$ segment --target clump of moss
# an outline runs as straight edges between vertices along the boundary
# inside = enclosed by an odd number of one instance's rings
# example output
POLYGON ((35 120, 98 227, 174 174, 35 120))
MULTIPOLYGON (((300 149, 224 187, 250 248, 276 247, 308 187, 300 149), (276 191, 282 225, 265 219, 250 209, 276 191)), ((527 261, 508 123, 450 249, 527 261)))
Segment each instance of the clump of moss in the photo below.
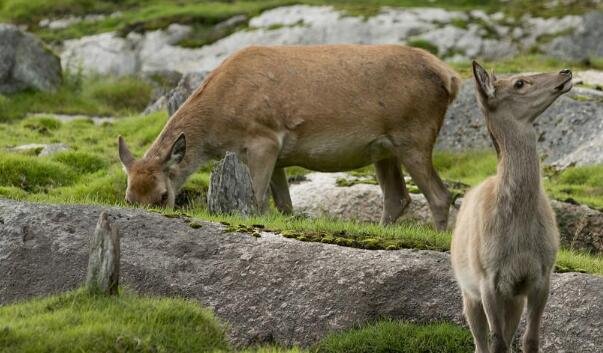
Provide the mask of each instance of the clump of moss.
POLYGON ((62 163, 70 167, 79 173, 92 173, 98 171, 107 167, 107 162, 103 158, 96 154, 82 151, 65 151, 52 156, 52 160, 62 163))
POLYGON ((17 187, 28 192, 40 192, 52 187, 67 185, 72 184, 76 178, 76 174, 70 168, 66 168, 59 163, 45 159, 36 157, 9 153, 0 154, 0 185, 12 187, 17 187))
MULTIPOLYGON (((290 230, 275 231, 284 237, 301 241, 312 242, 317 242, 364 249, 375 250, 396 250, 406 248, 415 248, 419 244, 409 239, 391 239, 370 235, 372 234, 352 234, 343 230, 338 232, 316 231, 290 230)), ((244 232, 248 233, 257 232, 257 228, 244 224, 240 224, 236 226, 229 225, 228 231, 244 232)), ((430 250, 443 251, 448 249, 444 246, 439 246, 437 242, 430 244, 421 243, 421 248, 430 250)))
POLYGON ((26 129, 37 132, 41 134, 50 133, 48 132, 56 130, 60 128, 62 124, 59 120, 48 117, 33 117, 23 121, 21 125, 26 129))
POLYGON ((177 299, 142 297, 123 291, 117 296, 103 296, 88 294, 84 289, 64 294, 7 306, 0 307, 0 346, 6 352, 60 352, 64 353, 87 352, 138 352, 142 353, 161 352, 212 352, 216 350, 230 350, 223 329, 210 311, 189 300, 177 299))

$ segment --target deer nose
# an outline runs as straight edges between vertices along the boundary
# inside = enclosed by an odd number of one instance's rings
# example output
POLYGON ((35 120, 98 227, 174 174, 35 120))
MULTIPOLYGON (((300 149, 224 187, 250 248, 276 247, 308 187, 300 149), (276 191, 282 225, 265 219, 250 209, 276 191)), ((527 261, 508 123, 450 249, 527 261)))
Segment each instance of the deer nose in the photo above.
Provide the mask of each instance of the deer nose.
POLYGON ((572 74, 571 70, 569 69, 564 69, 560 71, 560 74, 563 75, 568 75, 568 76, 572 74))

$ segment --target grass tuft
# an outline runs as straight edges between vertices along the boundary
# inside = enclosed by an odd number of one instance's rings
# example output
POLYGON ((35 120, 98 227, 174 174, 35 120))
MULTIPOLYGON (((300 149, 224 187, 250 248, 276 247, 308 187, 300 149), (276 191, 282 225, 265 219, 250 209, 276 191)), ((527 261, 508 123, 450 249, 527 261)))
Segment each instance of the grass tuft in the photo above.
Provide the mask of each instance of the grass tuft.
POLYGON ((416 325, 393 321, 383 321, 363 328, 330 335, 321 341, 317 346, 316 353, 382 353, 401 352, 424 353, 450 353, 473 352, 474 348, 471 334, 465 329, 457 325, 449 324, 416 325))
POLYGON ((216 320, 211 312, 188 300, 176 299, 141 297, 124 291, 118 296, 99 296, 88 294, 84 289, 63 294, 0 307, 0 346, 3 352, 33 353, 42 352, 60 352, 64 353, 89 352, 139 352, 143 353, 160 352, 211 352, 215 350, 225 350, 229 348, 224 333, 224 329, 216 320))
POLYGON ((16 187, 26 192, 37 193, 46 191, 50 188, 72 184, 77 176, 71 168, 65 168, 59 163, 33 156, 5 153, 0 155, 0 185, 6 187, 16 187))
MULTIPOLYGON (((122 116, 141 112, 151 100, 151 89, 150 84, 136 77, 109 78, 105 77, 82 77, 69 73, 65 73, 65 83, 54 92, 27 91, 1 96, 0 101, 0 123, 14 121, 25 118, 30 113, 81 114, 95 116, 122 116)), ((53 119, 39 119, 35 122, 35 126, 42 126, 48 129, 56 128, 60 123, 53 119), (53 126, 45 126, 54 120, 53 126)), ((29 120, 27 124, 33 124, 33 120, 29 120)))

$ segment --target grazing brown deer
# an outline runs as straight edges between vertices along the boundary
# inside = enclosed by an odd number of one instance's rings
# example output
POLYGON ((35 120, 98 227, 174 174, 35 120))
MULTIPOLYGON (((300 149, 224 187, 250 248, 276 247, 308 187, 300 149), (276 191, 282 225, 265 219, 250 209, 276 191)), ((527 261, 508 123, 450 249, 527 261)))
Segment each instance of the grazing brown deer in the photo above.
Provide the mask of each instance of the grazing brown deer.
POLYGON ((175 194, 189 175, 210 159, 221 159, 227 151, 235 152, 249 167, 256 199, 261 208, 269 184, 278 210, 291 213, 292 207, 284 167, 297 166, 319 171, 340 171, 358 168, 374 163, 384 198, 382 224, 394 222, 411 202, 400 168, 402 163, 428 200, 436 226, 440 229, 446 228, 450 201, 449 194, 432 165, 432 149, 448 107, 458 92, 460 80, 455 72, 434 56, 423 50, 399 45, 325 45, 321 46, 294 46, 250 47, 235 53, 210 74, 204 82, 174 114, 142 159, 135 161, 121 136, 119 140, 119 156, 128 175, 126 201, 144 204, 173 206, 175 194))
POLYGON ((572 88, 572 73, 568 70, 552 73, 532 75, 520 75, 498 79, 474 61, 473 68, 476 85, 476 95, 498 155, 497 173, 467 193, 458 214, 451 247, 451 257, 455 275, 463 295, 465 314, 473 335, 477 353, 508 353, 527 298, 527 328, 523 338, 523 348, 526 353, 538 352, 540 320, 548 297, 550 277, 558 248, 559 237, 555 216, 541 183, 539 158, 536 149, 537 135, 531 123, 560 96, 572 88), (488 345, 488 331, 492 332, 491 349, 488 345))

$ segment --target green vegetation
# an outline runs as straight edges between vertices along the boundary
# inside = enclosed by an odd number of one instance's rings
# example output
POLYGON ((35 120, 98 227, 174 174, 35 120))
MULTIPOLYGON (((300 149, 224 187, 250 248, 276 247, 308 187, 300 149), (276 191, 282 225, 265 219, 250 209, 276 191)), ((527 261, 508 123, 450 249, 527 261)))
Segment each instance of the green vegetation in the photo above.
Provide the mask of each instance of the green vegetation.
POLYGON ((595 165, 597 166, 571 167, 560 172, 552 171, 547 179, 545 184, 550 195, 557 199, 570 202, 578 202, 603 211, 603 165, 595 165))
POLYGON ((469 331, 457 325, 443 323, 439 324, 419 325, 393 321, 382 321, 360 328, 332 334, 314 346, 307 349, 272 346, 251 347, 243 350, 236 350, 227 343, 224 327, 218 322, 210 311, 189 300, 138 296, 128 291, 121 291, 120 295, 110 297, 90 294, 81 288, 75 291, 0 307, 0 352, 15 353, 59 352, 64 353, 88 352, 119 353, 131 352, 146 353, 179 353, 183 352, 240 353, 370 353, 401 352, 418 353, 436 352, 456 353, 469 352, 473 344, 469 331))
POLYGON ((80 114, 101 116, 114 115, 128 115, 142 111, 151 100, 151 88, 150 84, 138 78, 130 77, 112 78, 90 77, 85 78, 69 73, 65 75, 64 82, 56 92, 47 92, 27 91, 9 95, 0 95, 0 123, 24 118, 29 113, 41 113, 80 114))
POLYGON ((0 307, 0 351, 20 353, 57 352, 69 353, 74 352, 155 352, 159 353, 196 352, 210 352, 216 350, 225 350, 229 348, 224 335, 224 330, 217 322, 211 312, 188 300, 140 297, 124 291, 118 296, 111 297, 90 295, 84 289, 60 295, 32 300, 22 303, 0 307))
POLYGON ((384 227, 377 224, 353 221, 347 221, 330 218, 307 218, 292 216, 285 216, 273 211, 264 215, 249 217, 244 217, 236 215, 210 215, 204 208, 182 210, 182 213, 172 213, 168 211, 167 216, 187 216, 192 217, 191 223, 196 219, 201 219, 226 224, 229 231, 246 232, 254 236, 260 236, 260 232, 269 230, 277 232, 286 237, 304 241, 328 243, 358 248, 394 250, 404 248, 428 249, 430 250, 445 251, 449 249, 450 233, 436 231, 431 227, 418 225, 413 223, 402 223, 384 227))
POLYGON ((460 352, 473 352, 474 348, 471 334, 466 330, 456 325, 448 324, 416 325, 391 321, 383 321, 361 329, 330 335, 318 344, 318 353, 337 353, 341 352, 352 353, 379 353, 402 352, 441 353, 460 352))

